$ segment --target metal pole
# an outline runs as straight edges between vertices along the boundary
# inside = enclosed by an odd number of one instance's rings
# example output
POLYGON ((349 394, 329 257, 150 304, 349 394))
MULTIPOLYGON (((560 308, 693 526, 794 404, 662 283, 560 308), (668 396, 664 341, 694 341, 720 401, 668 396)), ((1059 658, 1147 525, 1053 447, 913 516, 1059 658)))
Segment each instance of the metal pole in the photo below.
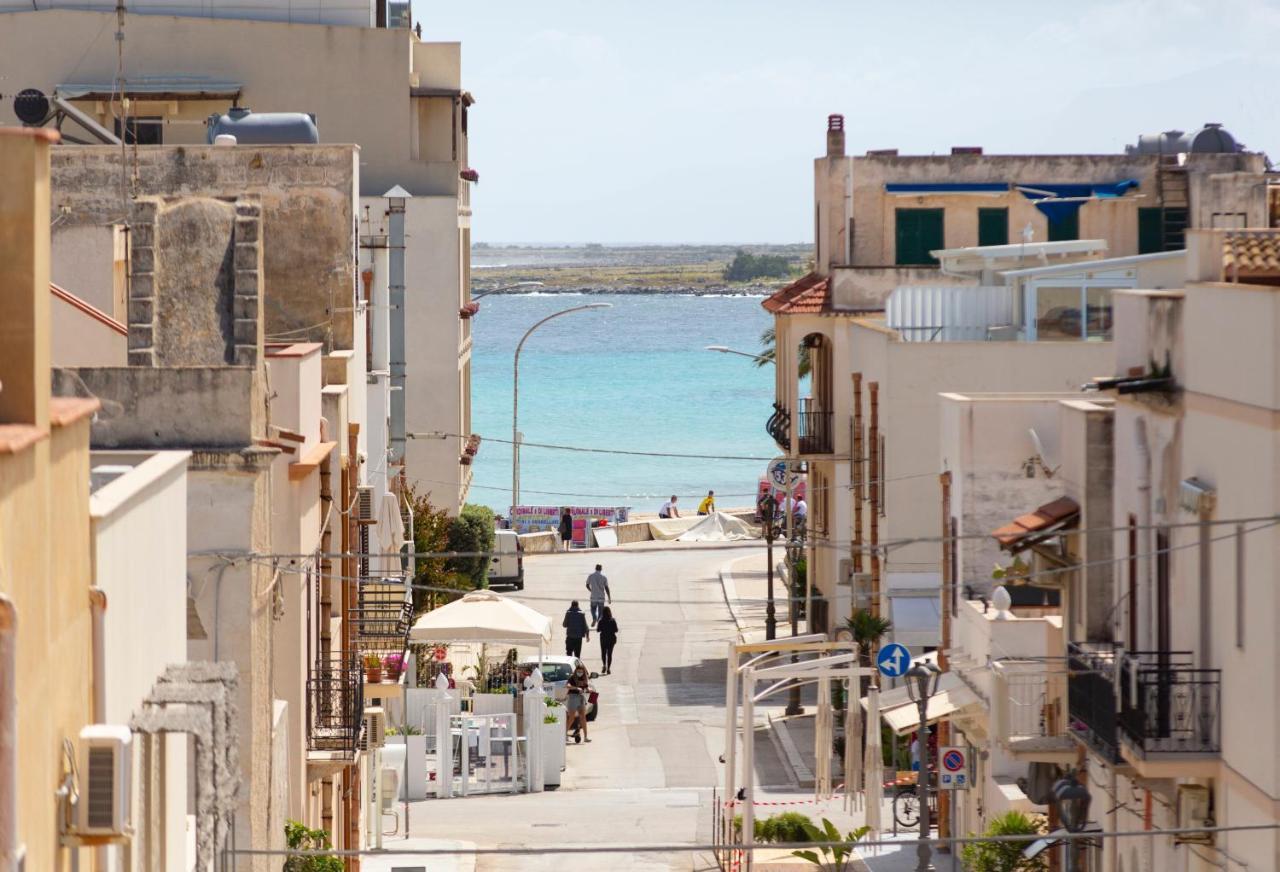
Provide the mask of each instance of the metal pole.
POLYGON ((928 804, 928 720, 927 711, 929 678, 919 680, 920 697, 918 701, 919 721, 918 739, 920 750, 917 777, 917 792, 919 807, 919 843, 917 849, 917 872, 928 872, 930 864, 931 850, 928 842, 930 827, 930 818, 928 804))
MULTIPOLYGON (((766 640, 771 641, 776 639, 776 616, 774 586, 773 544, 774 538, 773 517, 769 517, 765 520, 767 555, 767 597, 766 620, 766 640)), ((767 508, 772 516, 773 501, 771 497, 767 501, 767 508)))
MULTIPOLYGON (((941 645, 938 651, 938 666, 944 672, 949 669, 947 653, 951 646, 951 622, 950 593, 955 582, 955 569, 951 560, 951 543, 949 538, 951 490, 951 471, 945 471, 939 477, 941 492, 941 533, 942 539, 940 601, 941 629, 941 645)), ((939 791, 938 816, 939 853, 949 853, 951 849, 949 842, 943 841, 951 835, 952 796, 950 791, 939 791)), ((938 747, 950 745, 950 721, 944 718, 938 726, 938 747)))
POLYGON ((544 324, 555 318, 576 312, 590 309, 609 308, 613 304, 605 303, 590 303, 552 313, 533 324, 523 335, 516 348, 513 365, 513 407, 512 430, 512 506, 519 505, 519 439, 517 431, 518 423, 518 379, 520 354, 524 344, 531 334, 544 324))

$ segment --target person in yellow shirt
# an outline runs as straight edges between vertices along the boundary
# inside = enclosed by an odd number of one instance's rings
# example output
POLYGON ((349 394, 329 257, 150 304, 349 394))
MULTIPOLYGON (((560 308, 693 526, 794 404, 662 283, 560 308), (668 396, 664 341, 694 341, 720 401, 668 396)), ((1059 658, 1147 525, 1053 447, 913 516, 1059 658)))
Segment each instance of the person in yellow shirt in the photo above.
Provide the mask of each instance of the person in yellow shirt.
POLYGON ((707 495, 700 503, 697 510, 697 514, 701 516, 708 515, 715 511, 714 490, 709 490, 707 495))

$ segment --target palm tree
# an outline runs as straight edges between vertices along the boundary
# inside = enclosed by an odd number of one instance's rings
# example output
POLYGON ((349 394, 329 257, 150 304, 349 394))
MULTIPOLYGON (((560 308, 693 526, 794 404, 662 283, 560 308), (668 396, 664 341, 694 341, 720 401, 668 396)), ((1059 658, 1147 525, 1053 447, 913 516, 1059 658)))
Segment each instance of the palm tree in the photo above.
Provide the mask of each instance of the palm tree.
MULTIPOLYGON (((770 326, 762 332, 759 340, 762 346, 761 352, 755 362, 756 366, 762 367, 776 362, 776 332, 774 326, 770 326)), ((810 374, 811 368, 811 361, 808 347, 801 347, 798 352, 798 376, 802 378, 810 374)))
POLYGON ((870 652, 875 643, 892 631, 892 624, 889 619, 874 614, 866 609, 857 609, 845 623, 858 647, 860 656, 864 665, 870 665, 870 652))

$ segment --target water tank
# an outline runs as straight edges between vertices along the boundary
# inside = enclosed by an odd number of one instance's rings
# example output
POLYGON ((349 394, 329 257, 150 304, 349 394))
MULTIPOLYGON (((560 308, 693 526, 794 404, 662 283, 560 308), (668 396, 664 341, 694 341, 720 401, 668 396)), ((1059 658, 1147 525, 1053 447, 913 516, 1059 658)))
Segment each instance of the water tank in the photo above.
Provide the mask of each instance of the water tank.
POLYGON ((1188 135, 1186 151, 1194 153, 1234 153, 1240 150, 1234 137, 1219 123, 1206 123, 1202 128, 1188 135))
POLYGON ((223 114, 210 115, 207 124, 207 142, 213 144, 219 135, 230 135, 236 137, 236 142, 241 145, 284 144, 314 144, 319 142, 318 130, 313 116, 305 113, 254 113, 245 108, 234 108, 223 114))
POLYGON ((1170 130, 1160 133, 1139 135, 1137 145, 1126 146, 1126 153, 1131 155, 1166 154, 1177 154, 1186 151, 1184 132, 1179 130, 1170 130))

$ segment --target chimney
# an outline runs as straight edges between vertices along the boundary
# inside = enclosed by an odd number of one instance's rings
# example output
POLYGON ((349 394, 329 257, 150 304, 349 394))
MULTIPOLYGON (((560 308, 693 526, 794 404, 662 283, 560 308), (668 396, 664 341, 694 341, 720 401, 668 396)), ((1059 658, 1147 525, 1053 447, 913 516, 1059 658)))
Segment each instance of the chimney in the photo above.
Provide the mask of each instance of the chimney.
POLYGON ((983 148, 980 146, 954 146, 950 149, 953 156, 964 155, 983 155, 983 148))
POLYGON ((832 114, 828 116, 827 141, 827 157, 829 158, 845 156, 845 145, 844 116, 840 114, 832 114))
POLYGON ((0 322, 0 424, 24 424, 44 429, 49 426, 49 399, 51 391, 50 256, 50 146, 61 138, 57 131, 41 128, 8 128, 0 128, 0 176, 6 180, 0 189, 0 272, 6 310, 0 322))

